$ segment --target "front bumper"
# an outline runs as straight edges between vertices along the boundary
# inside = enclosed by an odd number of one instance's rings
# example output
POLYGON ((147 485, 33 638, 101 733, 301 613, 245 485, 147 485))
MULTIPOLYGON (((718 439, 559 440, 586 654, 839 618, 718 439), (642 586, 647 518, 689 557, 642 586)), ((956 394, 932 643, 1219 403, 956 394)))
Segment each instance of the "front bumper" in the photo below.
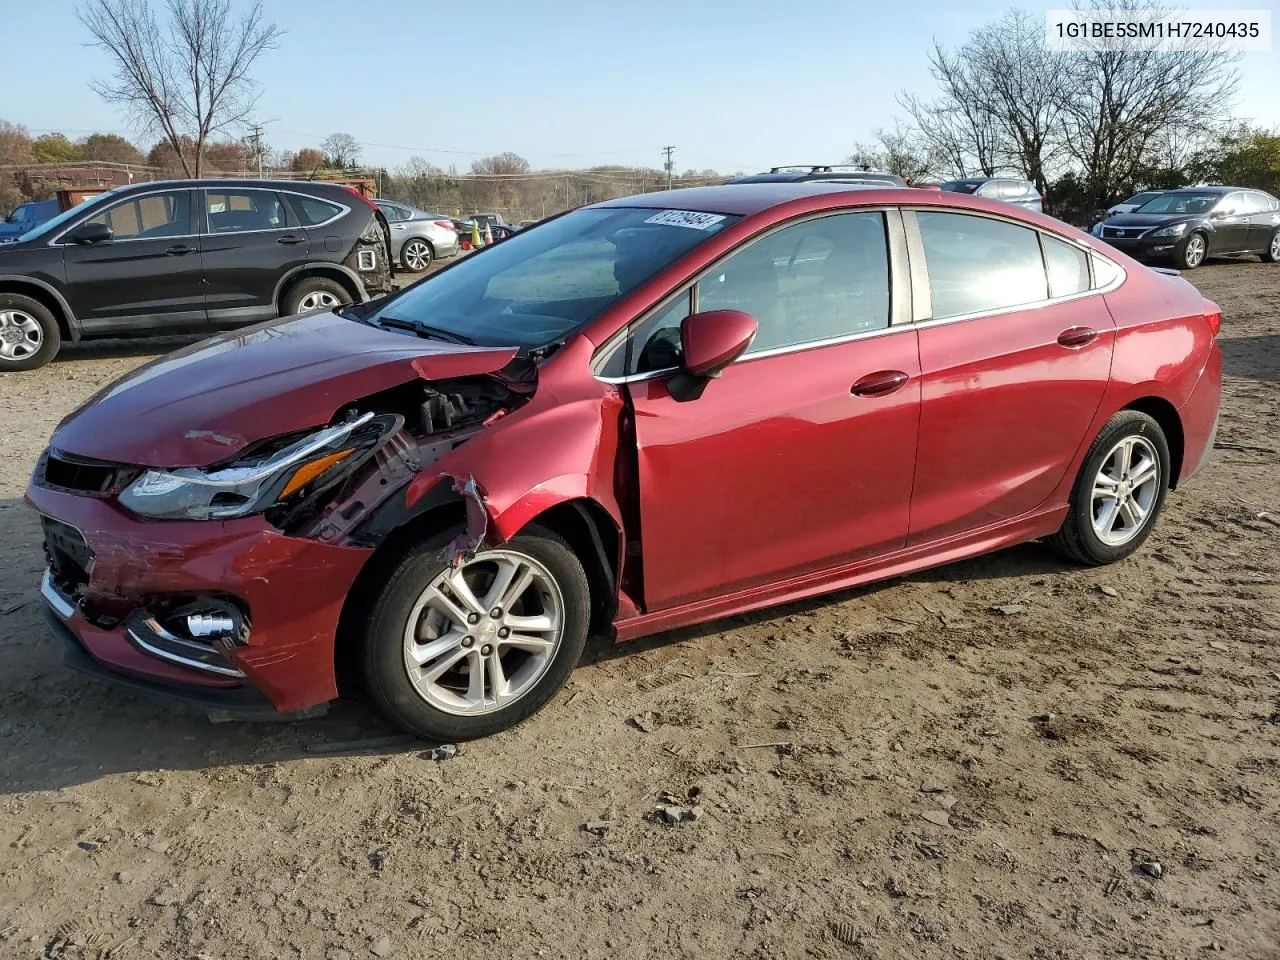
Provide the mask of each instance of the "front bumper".
POLYGON ((1097 238, 1126 254, 1140 260, 1164 260, 1172 257, 1176 248, 1184 238, 1183 236, 1164 237, 1158 238, 1143 237, 1130 239, 1106 237, 1097 238))
POLYGON ((48 576, 42 589, 51 624, 71 666, 118 679, 196 703, 237 709, 260 707, 290 714, 335 699, 334 638, 343 604, 370 551, 285 536, 257 516, 228 521, 146 521, 134 517, 107 498, 65 492, 32 483, 25 502, 44 517, 74 529, 90 551, 85 580, 73 593, 48 576), (249 628, 242 644, 212 651, 168 634, 152 619, 170 602, 195 597, 230 599, 247 611, 249 628))

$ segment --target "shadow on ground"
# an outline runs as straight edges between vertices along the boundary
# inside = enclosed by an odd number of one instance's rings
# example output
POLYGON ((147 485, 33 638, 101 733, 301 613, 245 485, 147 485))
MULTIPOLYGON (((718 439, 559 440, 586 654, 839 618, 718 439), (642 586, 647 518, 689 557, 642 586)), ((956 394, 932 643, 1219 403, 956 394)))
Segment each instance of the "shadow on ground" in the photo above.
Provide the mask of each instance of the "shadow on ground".
POLYGON ((1219 341, 1224 361, 1224 373, 1229 376, 1260 380, 1280 381, 1280 335, 1269 334, 1260 336, 1223 338, 1219 341))

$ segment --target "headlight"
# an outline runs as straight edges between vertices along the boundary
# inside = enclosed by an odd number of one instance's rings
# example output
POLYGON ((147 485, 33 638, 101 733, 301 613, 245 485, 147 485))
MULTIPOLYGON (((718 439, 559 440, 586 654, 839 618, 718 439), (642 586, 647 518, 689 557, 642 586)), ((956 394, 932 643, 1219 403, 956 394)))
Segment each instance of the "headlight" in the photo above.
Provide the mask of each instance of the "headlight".
POLYGON ((1092 227, 1090 231, 1091 234, 1097 237, 1102 237, 1102 231, 1103 221, 1097 221, 1092 227))
POLYGON ((301 489, 370 444, 352 438, 352 434, 374 418, 374 414, 367 413, 351 421, 321 430, 258 457, 250 455, 214 469, 188 468, 170 470, 146 470, 119 495, 120 503, 134 513, 147 517, 170 519, 221 519, 239 517, 264 510, 301 489))
POLYGON ((1156 230, 1149 235, 1152 237, 1176 237, 1181 235, 1187 230, 1187 223, 1181 222, 1156 230))

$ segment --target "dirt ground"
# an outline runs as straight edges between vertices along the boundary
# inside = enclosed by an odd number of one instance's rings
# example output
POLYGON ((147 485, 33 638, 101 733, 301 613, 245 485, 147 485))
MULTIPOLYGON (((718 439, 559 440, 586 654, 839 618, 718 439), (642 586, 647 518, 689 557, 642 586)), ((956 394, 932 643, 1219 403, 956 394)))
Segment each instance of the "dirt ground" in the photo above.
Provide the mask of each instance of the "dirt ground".
POLYGON ((45 637, 36 588, 42 565, 37 522, 19 500, 29 471, 57 420, 94 390, 174 341, 72 348, 44 371, 0 376, 0 958, 137 958, 643 958, 1190 958, 1212 950, 1234 958, 1280 959, 1280 338, 1280 269, 1251 262, 1210 264, 1189 277, 1223 307, 1227 381, 1216 462, 1172 497, 1158 530, 1137 557, 1109 569, 1074 569, 1035 544, 884 584, 591 654, 564 691, 530 722, 438 762, 422 743, 324 754, 323 745, 389 733, 365 705, 343 702, 325 719, 293 724, 223 724, 66 672, 45 637), (665 801, 702 812, 672 827, 652 814, 665 801))

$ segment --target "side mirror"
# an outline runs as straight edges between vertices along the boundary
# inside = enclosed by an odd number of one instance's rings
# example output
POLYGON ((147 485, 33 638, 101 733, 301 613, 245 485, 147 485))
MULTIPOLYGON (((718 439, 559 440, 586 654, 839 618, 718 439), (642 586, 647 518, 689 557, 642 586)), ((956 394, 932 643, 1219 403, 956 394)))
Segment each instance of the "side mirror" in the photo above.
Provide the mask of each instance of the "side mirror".
POLYGON ((113 231, 111 227, 103 223, 86 223, 63 239, 67 242, 87 245, 107 242, 113 240, 113 231))
POLYGON ((715 377, 747 349, 757 334, 758 325, 755 319, 744 312, 732 310, 718 310, 689 315, 683 320, 681 326, 681 344, 684 370, 693 376, 705 378, 715 377))
POLYGON ((681 323, 680 335, 682 359, 682 370, 668 381, 668 389, 672 397, 681 402, 694 399, 700 396, 709 379, 717 377, 723 369, 739 357, 749 346, 757 334, 758 325, 755 319, 744 312, 732 310, 717 310, 688 315, 681 323))
POLYGON ((1211 211, 1210 217, 1214 219, 1224 219, 1235 215, 1236 211, 1233 209, 1227 208, 1219 208, 1211 211))

